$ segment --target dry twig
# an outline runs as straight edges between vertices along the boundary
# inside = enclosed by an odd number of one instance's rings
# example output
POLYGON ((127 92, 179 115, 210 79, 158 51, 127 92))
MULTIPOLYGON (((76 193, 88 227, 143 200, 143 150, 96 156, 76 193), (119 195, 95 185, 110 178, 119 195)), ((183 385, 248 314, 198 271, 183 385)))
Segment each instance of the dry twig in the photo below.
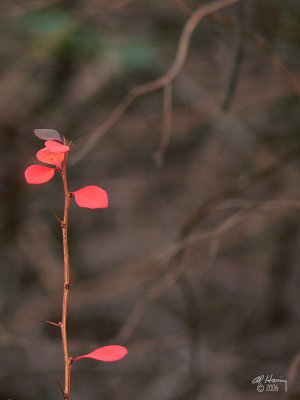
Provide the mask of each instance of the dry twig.
POLYGON ((228 82, 223 102, 221 106, 221 111, 228 111, 230 107, 237 85, 240 71, 240 65, 242 61, 243 57, 244 35, 244 5, 244 1, 242 1, 236 5, 238 10, 237 21, 238 28, 237 33, 236 47, 234 52, 232 65, 228 82))
MULTIPOLYGON (((242 31, 244 36, 255 45, 262 50, 274 68, 280 75, 285 84, 286 84, 295 95, 300 96, 300 85, 296 78, 292 74, 285 66, 282 62, 278 56, 267 44, 264 39, 253 33, 249 31, 243 26, 243 30, 242 31)), ((216 12, 209 15, 210 19, 228 26, 231 27, 236 27, 237 24, 229 18, 216 12)), ((189 7, 185 4, 184 10, 182 9, 180 10, 186 14, 190 14, 194 12, 194 7, 189 7)), ((244 23, 242 14, 244 13, 241 9, 241 15, 238 22, 238 30, 240 30, 240 28, 244 23)))
MULTIPOLYGON (((263 51, 266 56, 273 67, 280 75, 285 84, 286 84, 295 95, 300 96, 300 84, 296 79, 281 61, 277 54, 273 52, 271 48, 268 45, 262 38, 257 35, 252 33, 244 28, 243 32, 247 39, 263 51)), ((229 26, 234 27, 236 24, 230 19, 223 16, 218 13, 212 13, 211 18, 218 22, 220 22, 229 26)))
MULTIPOLYGON (((78 140, 76 146, 79 149, 71 161, 72 165, 76 163, 92 150, 99 138, 113 128, 136 98, 152 92, 170 85, 180 72, 186 60, 191 37, 196 27, 203 17, 210 15, 215 19, 233 27, 235 24, 229 19, 219 15, 215 12, 241 0, 217 0, 217 1, 204 5, 194 11, 186 23, 181 35, 176 55, 172 65, 168 71, 164 75, 157 79, 141 85, 137 86, 130 91, 102 124, 94 131, 85 137, 78 140)), ((264 52, 275 69, 280 75, 288 87, 298 96, 300 96, 300 85, 294 77, 282 63, 278 56, 270 49, 263 39, 244 29, 243 34, 258 47, 264 52)), ((232 74, 232 79, 230 79, 227 92, 232 95, 237 75, 234 66, 232 74)), ((240 39, 240 45, 237 45, 236 58, 240 58, 242 47, 242 39, 240 39)), ((239 64, 235 63, 236 67, 239 64)))
POLYGON ((186 60, 187 54, 189 48, 191 37, 198 24, 204 17, 221 9, 236 3, 241 0, 218 0, 200 7, 192 14, 186 23, 182 32, 174 61, 170 68, 164 75, 159 78, 144 84, 137 86, 130 91, 121 102, 113 111, 107 119, 93 132, 86 137, 84 137, 77 142, 77 147, 80 148, 73 158, 72 162, 73 164, 77 162, 81 159, 92 149, 99 139, 102 136, 106 133, 115 125, 135 99, 146 94, 170 85, 180 72, 186 60))
POLYGON ((164 115, 164 120, 161 141, 158 149, 154 155, 155 161, 158 168, 162 168, 164 161, 164 155, 170 141, 172 133, 172 85, 170 84, 164 87, 163 105, 164 115))
MULTIPOLYGON (((287 379, 287 380, 289 387, 289 393, 291 390, 291 388, 296 376, 298 368, 300 364, 300 352, 299 350, 293 358, 292 361, 288 370, 287 379)), ((283 400, 287 400, 288 398, 288 392, 285 392, 283 399, 283 400)))

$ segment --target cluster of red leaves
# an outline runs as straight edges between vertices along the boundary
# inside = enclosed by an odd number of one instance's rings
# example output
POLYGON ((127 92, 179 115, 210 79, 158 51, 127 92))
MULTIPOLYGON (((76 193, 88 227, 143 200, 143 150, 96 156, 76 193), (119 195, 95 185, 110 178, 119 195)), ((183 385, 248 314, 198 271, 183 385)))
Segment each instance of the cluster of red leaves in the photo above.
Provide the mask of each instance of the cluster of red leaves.
MULTIPOLYGON (((70 151, 70 146, 65 143, 57 131, 49 129, 37 129, 35 132, 36 136, 45 141, 45 147, 38 151, 36 155, 37 159, 42 162, 47 164, 54 165, 56 168, 39 165, 30 165, 25 171, 25 178, 28 184, 40 184, 45 183, 52 179, 56 170, 61 172, 63 163, 66 158, 66 154, 70 151)), ((97 186, 86 186, 76 191, 70 192, 70 196, 74 196, 76 202, 78 206, 92 209, 108 207, 108 199, 106 191, 97 186)))

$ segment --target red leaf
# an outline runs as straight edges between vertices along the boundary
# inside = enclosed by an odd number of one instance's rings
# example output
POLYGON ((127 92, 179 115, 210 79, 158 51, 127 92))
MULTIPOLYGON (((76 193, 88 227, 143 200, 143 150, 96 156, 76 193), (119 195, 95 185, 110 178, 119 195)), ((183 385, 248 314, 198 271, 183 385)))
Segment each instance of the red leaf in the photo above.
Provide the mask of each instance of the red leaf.
POLYGON ((43 166, 37 165, 30 165, 25 171, 25 178, 28 184, 41 184, 49 181, 54 175, 55 169, 43 166))
POLYGON ((56 130, 50 129, 35 129, 34 132, 37 137, 43 140, 57 140, 62 141, 62 139, 60 135, 56 130))
POLYGON ((117 345, 108 345, 110 346, 105 346, 97 349, 90 353, 80 356, 73 358, 72 361, 75 361, 82 358, 90 358, 95 359, 100 361, 111 362, 116 361, 121 359, 126 355, 128 354, 128 350, 125 347, 117 345))
POLYGON ((73 192, 75 199, 76 202, 78 206, 93 209, 100 208, 104 208, 108 207, 108 197, 106 191, 97 186, 87 186, 82 188, 77 191, 73 192))
POLYGON ((39 161, 49 164, 58 166, 60 168, 62 167, 62 163, 64 159, 64 153, 57 153, 57 154, 49 152, 48 148, 43 148, 37 152, 36 156, 39 161))
POLYGON ((54 153, 64 153, 69 151, 70 149, 70 147, 66 145, 64 145, 52 140, 47 140, 45 143, 45 145, 49 151, 49 152, 54 153))

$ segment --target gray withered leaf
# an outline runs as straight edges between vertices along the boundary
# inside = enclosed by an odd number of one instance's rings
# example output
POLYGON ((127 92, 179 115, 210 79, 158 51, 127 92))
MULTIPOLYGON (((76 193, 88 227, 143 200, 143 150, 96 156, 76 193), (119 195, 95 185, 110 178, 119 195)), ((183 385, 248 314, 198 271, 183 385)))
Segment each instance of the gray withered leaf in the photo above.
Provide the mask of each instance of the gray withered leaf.
POLYGON ((43 140, 57 140, 62 141, 62 139, 60 135, 56 130, 52 129, 35 129, 34 132, 37 137, 43 140))

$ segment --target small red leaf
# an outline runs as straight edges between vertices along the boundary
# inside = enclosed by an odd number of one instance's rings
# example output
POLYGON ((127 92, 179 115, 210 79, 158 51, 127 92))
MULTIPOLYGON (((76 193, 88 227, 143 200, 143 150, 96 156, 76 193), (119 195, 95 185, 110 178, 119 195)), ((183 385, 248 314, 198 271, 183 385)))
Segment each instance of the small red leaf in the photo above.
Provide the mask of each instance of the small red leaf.
POLYGON ((43 166, 37 165, 30 165, 25 171, 25 178, 28 184, 41 184, 49 181, 54 175, 55 169, 43 166))
POLYGON ((43 140, 57 140, 62 141, 62 139, 60 135, 56 130, 50 129, 35 129, 34 132, 37 137, 43 140))
POLYGON ((125 347, 117 345, 108 345, 110 346, 105 346, 97 349, 90 353, 80 356, 73 358, 72 361, 75 361, 82 358, 90 358, 106 362, 111 362, 116 361, 121 359, 126 355, 128 354, 128 350, 125 347))
POLYGON ((61 168, 63 160, 64 160, 64 153, 53 153, 49 152, 48 148, 43 148, 37 152, 36 156, 38 160, 47 164, 55 165, 61 168))
POLYGON ((106 191, 97 186, 87 186, 82 188, 77 191, 73 192, 75 199, 76 202, 78 206, 93 209, 100 208, 104 208, 108 207, 108 197, 106 191))
POLYGON ((70 149, 70 147, 66 145, 64 145, 52 140, 47 140, 45 143, 45 145, 49 151, 49 152, 54 153, 64 153, 69 151, 70 149))

